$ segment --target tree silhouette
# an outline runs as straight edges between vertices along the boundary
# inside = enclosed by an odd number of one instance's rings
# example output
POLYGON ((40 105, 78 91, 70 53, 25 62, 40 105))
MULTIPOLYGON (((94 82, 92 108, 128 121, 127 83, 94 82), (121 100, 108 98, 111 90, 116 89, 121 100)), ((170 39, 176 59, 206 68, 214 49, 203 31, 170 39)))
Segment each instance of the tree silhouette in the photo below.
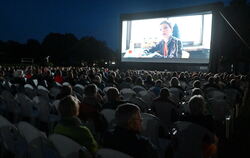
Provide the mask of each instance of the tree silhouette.
POLYGON ((51 61, 58 65, 66 65, 68 61, 69 51, 78 40, 73 34, 65 34, 53 33, 49 33, 44 39, 42 43, 43 51, 44 55, 41 57, 51 56, 51 61))
POLYGON ((41 61, 39 59, 42 54, 41 45, 38 40, 34 39, 28 39, 26 43, 26 51, 25 56, 29 58, 33 58, 37 61, 41 61))

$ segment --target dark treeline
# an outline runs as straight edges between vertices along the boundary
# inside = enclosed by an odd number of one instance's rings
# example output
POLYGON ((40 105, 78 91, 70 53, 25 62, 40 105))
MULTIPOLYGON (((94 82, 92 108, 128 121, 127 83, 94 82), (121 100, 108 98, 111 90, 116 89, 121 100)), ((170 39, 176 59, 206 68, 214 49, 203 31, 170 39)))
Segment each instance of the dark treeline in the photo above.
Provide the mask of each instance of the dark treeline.
POLYGON ((0 41, 0 61, 3 63, 20 63, 21 58, 33 58, 36 64, 42 64, 46 62, 46 57, 50 56, 49 57, 49 61, 55 65, 79 65, 83 61, 97 61, 114 58, 115 54, 113 50, 108 47, 105 42, 97 40, 93 37, 85 37, 78 39, 72 34, 49 33, 44 39, 41 43, 35 39, 30 39, 24 44, 19 43, 15 41, 5 41, 7 42, 0 41))

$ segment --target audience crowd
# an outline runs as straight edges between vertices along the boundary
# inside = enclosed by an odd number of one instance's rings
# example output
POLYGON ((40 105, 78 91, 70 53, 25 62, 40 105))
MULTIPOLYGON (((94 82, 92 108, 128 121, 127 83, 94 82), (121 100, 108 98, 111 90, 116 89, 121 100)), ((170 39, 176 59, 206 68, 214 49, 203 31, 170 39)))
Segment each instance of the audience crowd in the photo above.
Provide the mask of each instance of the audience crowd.
POLYGON ((221 140, 228 139, 233 131, 233 120, 239 115, 239 110, 243 104, 246 91, 248 87, 247 76, 239 74, 199 72, 182 72, 135 70, 110 70, 106 68, 86 67, 42 67, 32 66, 22 67, 0 66, 0 114, 15 124, 21 121, 27 121, 41 131, 45 132, 48 136, 54 133, 66 136, 87 149, 94 158, 99 149, 106 148, 116 150, 135 158, 161 158, 165 157, 182 158, 201 158, 216 157, 220 149, 221 140))

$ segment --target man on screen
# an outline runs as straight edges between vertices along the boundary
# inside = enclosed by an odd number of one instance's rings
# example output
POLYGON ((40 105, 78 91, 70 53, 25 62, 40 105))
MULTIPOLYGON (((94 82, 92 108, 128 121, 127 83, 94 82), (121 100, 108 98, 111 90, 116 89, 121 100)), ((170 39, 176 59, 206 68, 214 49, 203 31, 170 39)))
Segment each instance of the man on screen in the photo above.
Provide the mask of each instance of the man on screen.
POLYGON ((155 46, 146 51, 146 54, 152 55, 152 53, 155 54, 151 57, 158 58, 181 58, 182 56, 182 42, 177 38, 173 36, 172 37, 173 29, 173 28, 170 22, 166 21, 162 21, 160 24, 160 28, 161 34, 163 39, 155 46))

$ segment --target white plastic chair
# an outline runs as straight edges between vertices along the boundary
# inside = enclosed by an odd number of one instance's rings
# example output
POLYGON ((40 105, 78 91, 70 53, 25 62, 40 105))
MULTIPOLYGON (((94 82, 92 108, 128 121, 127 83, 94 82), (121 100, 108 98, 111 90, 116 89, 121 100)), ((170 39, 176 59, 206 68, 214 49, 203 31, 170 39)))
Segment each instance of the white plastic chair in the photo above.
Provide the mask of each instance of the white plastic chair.
POLYGON ((29 144, 34 140, 40 137, 45 138, 46 138, 46 134, 35 128, 35 127, 28 123, 23 121, 19 122, 17 126, 20 132, 24 137, 28 144, 29 144))
POLYGON ((154 107, 155 111, 155 115, 165 124, 163 125, 170 126, 172 123, 171 117, 172 115, 172 111, 175 110, 176 110, 176 108, 174 104, 170 102, 165 102, 155 101, 152 103, 152 107, 154 107))
POLYGON ((124 100, 129 100, 129 98, 130 98, 134 95, 136 95, 136 92, 133 90, 129 88, 125 88, 120 90, 121 96, 122 96, 124 100))
POLYGON ((33 90, 34 89, 32 85, 30 84, 26 84, 25 83, 24 88, 28 88, 33 90))
POLYGON ((173 139, 175 146, 174 145, 174 150, 173 157, 176 158, 184 158, 188 157, 192 158, 199 157, 203 157, 202 148, 202 142, 205 136, 207 136, 211 138, 212 139, 214 139, 214 135, 205 128, 196 124, 189 122, 182 121, 178 121, 176 122, 175 123, 175 128, 174 139, 173 139))
POLYGON ((159 146, 159 134, 160 122, 159 118, 158 118, 155 116, 151 114, 147 113, 141 113, 142 121, 142 135, 143 135, 149 138, 149 140, 157 146, 159 146))
POLYGON ((208 101, 209 107, 210 105, 211 112, 214 117, 215 120, 220 121, 224 121, 224 119, 225 119, 227 115, 229 115, 231 110, 229 104, 225 101, 227 100, 221 99, 209 99, 208 101))
POLYGON ((25 94, 31 99, 33 99, 36 95, 36 91, 32 85, 30 84, 25 84, 24 87, 25 94))
POLYGON ((106 86, 103 90, 104 94, 106 94, 109 89, 113 87, 109 86, 107 88, 106 86))
POLYGON ((116 150, 105 148, 101 148, 103 149, 99 149, 96 153, 96 158, 132 158, 132 157, 126 154, 116 150))
POLYGON ((145 101, 140 98, 134 95, 135 96, 130 97, 128 101, 139 106, 142 112, 147 112, 149 108, 148 105, 144 102, 145 101))
POLYGON ((145 102, 148 107, 150 106, 155 98, 156 97, 154 93, 149 91, 140 91, 138 95, 140 96, 138 97, 141 97, 144 102, 145 102))
POLYGON ((0 142, 3 146, 4 147, 0 149, 2 150, 0 153, 1 153, 0 157, 4 157, 6 151, 10 152, 15 155, 16 158, 20 157, 20 158, 24 156, 26 151, 27 151, 27 146, 23 138, 20 134, 18 130, 15 126, 2 116, 0 114, 0 142))
POLYGON ((48 125, 48 132, 51 132, 53 129, 53 127, 58 120, 59 122, 60 117, 56 115, 50 113, 51 106, 47 97, 45 96, 37 96, 33 99, 36 104, 37 109, 38 107, 39 112, 38 117, 39 121, 41 121, 43 123, 47 123, 48 125))
POLYGON ((182 90, 186 90, 191 87, 184 81, 180 81, 180 86, 184 89, 182 90))
POLYGON ((147 90, 143 87, 139 85, 136 85, 132 87, 133 91, 136 91, 134 92, 139 93, 140 91, 144 91, 147 90))
POLYGON ((51 88, 50 88, 49 92, 50 96, 51 96, 55 99, 56 98, 59 93, 60 95, 61 90, 60 87, 53 87, 51 88))
POLYGON ((226 94, 222 91, 214 88, 207 88, 205 91, 205 97, 208 99, 212 99, 210 98, 215 99, 225 99, 226 98, 226 94))
POLYGON ((37 79, 33 79, 33 82, 36 87, 38 84, 38 80, 37 79))
POLYGON ((66 158, 78 158, 79 156, 79 152, 82 151, 83 151, 86 157, 88 158, 92 157, 90 153, 89 153, 87 149, 71 139, 65 136, 58 134, 53 134, 49 136, 49 138, 52 142, 57 150, 61 156, 61 157, 66 158))
POLYGON ((22 93, 17 93, 15 97, 16 101, 18 102, 21 107, 21 113, 22 111, 21 115, 24 117, 27 117, 31 119, 31 121, 33 121, 37 118, 38 114, 38 110, 34 110, 34 107, 35 103, 29 98, 24 94, 22 93))
POLYGON ((57 82, 55 82, 56 84, 56 86, 61 87, 62 87, 62 84, 61 84, 57 82))
POLYGON ((104 109, 100 112, 102 113, 109 124, 115 119, 115 110, 109 109, 104 109))
POLYGON ((48 140, 45 134, 26 122, 20 122, 17 126, 20 132, 24 138, 28 146, 28 150, 27 151, 28 157, 43 158, 55 157, 58 158, 59 156, 59 155, 56 150, 51 144, 48 140))
POLYGON ((49 95, 49 91, 46 87, 39 85, 38 84, 37 92, 39 95, 44 96, 48 98, 49 98, 48 93, 49 95))
POLYGON ((176 98, 177 99, 179 100, 177 101, 181 101, 182 97, 181 99, 181 96, 184 96, 184 91, 180 89, 175 87, 171 87, 170 89, 169 87, 169 92, 175 96, 176 98))
POLYGON ((84 93, 84 89, 85 89, 83 85, 79 84, 76 84, 73 89, 75 89, 73 90, 81 95, 85 94, 84 93))
POLYGON ((224 94, 225 92, 227 102, 232 106, 236 104, 237 104, 237 100, 238 98, 236 97, 240 96, 240 92, 236 89, 232 88, 226 88, 228 89, 224 89, 224 94))
POLYGON ((12 114, 13 114, 13 120, 14 122, 18 122, 19 118, 20 118, 21 110, 20 106, 19 106, 14 97, 9 91, 5 90, 1 93, 1 97, 2 96, 4 103, 5 101, 6 106, 6 110, 12 114))
POLYGON ((61 85, 66 86, 71 86, 69 82, 65 82, 61 85))

